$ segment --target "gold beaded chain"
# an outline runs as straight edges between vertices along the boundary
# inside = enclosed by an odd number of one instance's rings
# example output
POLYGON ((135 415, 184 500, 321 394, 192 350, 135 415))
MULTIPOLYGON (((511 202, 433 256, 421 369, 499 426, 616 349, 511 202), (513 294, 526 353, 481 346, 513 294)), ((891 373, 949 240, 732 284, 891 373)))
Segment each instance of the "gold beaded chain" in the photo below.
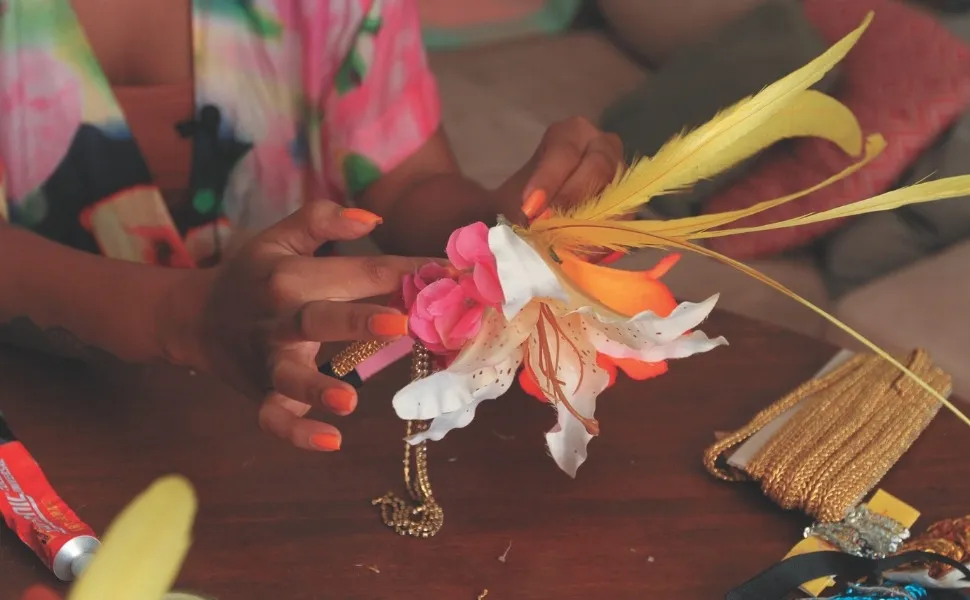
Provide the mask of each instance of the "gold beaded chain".
MULTIPOLYGON (((940 403, 882 359, 872 355, 858 355, 826 376, 808 381, 758 414, 743 428, 721 439, 706 451, 703 464, 714 476, 727 481, 754 480, 760 482, 762 491, 782 508, 800 510, 822 522, 836 522, 864 498, 908 449, 939 411, 940 403), (743 473, 725 465, 725 453, 753 435, 773 420, 798 404, 798 409, 752 457, 743 473)), ((942 394, 950 392, 951 377, 933 365, 926 351, 918 350, 910 356, 908 368, 942 394)))
MULTIPOLYGON (((437 534, 443 525, 444 515, 443 510, 434 497, 428 474, 426 441, 413 446, 405 440, 404 448, 403 471, 405 486, 410 497, 410 502, 390 492, 372 501, 372 505, 379 506, 383 523, 399 534, 422 538, 430 538, 437 534), (410 470, 413 456, 414 473, 410 470)), ((412 380, 422 379, 432 372, 430 352, 416 341, 412 353, 412 380)), ((427 428, 426 422, 407 421, 406 438, 427 428)))
MULTIPOLYGON (((437 534, 443 525, 443 510, 434 497, 428 474, 426 441, 416 445, 404 442, 403 474, 405 485, 411 500, 407 501, 390 492, 372 501, 372 505, 379 506, 383 522, 399 534, 422 538, 430 538, 437 534), (412 475, 412 458, 415 470, 412 475)), ((331 369, 337 377, 343 377, 387 345, 383 342, 370 341, 353 343, 337 354, 330 362, 331 369)), ((416 341, 412 351, 411 379, 416 380, 428 376, 433 371, 430 352, 416 341)), ((427 423, 407 420, 406 439, 426 429, 427 423)))

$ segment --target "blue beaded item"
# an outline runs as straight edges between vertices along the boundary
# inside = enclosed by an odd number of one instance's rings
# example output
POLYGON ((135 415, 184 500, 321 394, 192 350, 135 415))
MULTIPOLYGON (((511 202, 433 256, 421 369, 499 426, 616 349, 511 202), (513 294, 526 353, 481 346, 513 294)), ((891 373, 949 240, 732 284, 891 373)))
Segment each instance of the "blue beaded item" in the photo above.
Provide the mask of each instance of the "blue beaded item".
POLYGON ((926 600, 929 596, 928 591, 920 585, 914 584, 908 584, 904 586, 870 586, 850 585, 849 589, 843 594, 826 599, 828 600, 926 600))

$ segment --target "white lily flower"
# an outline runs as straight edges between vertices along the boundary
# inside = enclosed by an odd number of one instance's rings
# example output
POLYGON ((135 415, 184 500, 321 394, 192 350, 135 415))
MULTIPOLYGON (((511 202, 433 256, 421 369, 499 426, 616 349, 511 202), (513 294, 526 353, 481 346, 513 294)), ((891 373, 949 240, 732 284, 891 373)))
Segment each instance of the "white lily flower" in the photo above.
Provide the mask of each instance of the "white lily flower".
POLYGON ((727 343, 723 337, 712 339, 693 329, 708 317, 718 300, 716 295, 700 303, 682 303, 665 318, 648 311, 628 319, 594 306, 582 305, 540 255, 506 224, 489 229, 488 244, 494 256, 505 301, 500 310, 488 310, 480 331, 447 368, 409 384, 395 395, 392 403, 399 418, 409 420, 432 420, 428 429, 409 438, 410 444, 442 439, 449 431, 467 426, 474 418, 477 407, 483 401, 499 397, 510 388, 523 361, 535 376, 540 389, 557 409, 557 424, 546 435, 549 451, 559 467, 573 478, 586 459, 588 442, 600 431, 594 415, 596 398, 609 385, 609 374, 597 365, 597 352, 613 358, 655 362, 691 356, 727 343))

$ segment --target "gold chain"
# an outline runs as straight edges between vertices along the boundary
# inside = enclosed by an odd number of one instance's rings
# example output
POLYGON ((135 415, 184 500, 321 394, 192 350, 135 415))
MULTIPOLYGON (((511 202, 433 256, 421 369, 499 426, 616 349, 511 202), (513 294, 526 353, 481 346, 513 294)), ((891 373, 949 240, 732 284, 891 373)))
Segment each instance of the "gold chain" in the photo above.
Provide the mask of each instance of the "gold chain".
MULTIPOLYGON (((435 500, 428 475, 426 441, 413 446, 405 440, 404 448, 403 471, 405 485, 411 500, 410 502, 390 492, 372 501, 373 505, 380 506, 382 521, 399 534, 422 538, 432 537, 439 532, 443 524, 444 515, 442 509, 435 500), (413 457, 414 472, 410 469, 413 457)), ((416 341, 413 349, 412 360, 412 381, 428 376, 432 370, 430 352, 416 341)), ((408 420, 406 430, 406 438, 426 429, 427 423, 408 420)))
MULTIPOLYGON (((903 379, 894 367, 877 356, 859 355, 822 378, 810 380, 756 415, 748 425, 717 442, 704 455, 704 465, 714 476, 727 481, 757 480, 765 494, 783 508, 800 510, 822 522, 839 521, 872 490, 928 425, 941 407, 938 401, 907 379, 903 379), (798 409, 754 455, 743 473, 723 465, 725 453, 753 435, 773 420, 797 405, 798 409)), ((919 349, 911 355, 908 368, 942 394, 950 391, 950 376, 933 365, 927 353, 919 349)))

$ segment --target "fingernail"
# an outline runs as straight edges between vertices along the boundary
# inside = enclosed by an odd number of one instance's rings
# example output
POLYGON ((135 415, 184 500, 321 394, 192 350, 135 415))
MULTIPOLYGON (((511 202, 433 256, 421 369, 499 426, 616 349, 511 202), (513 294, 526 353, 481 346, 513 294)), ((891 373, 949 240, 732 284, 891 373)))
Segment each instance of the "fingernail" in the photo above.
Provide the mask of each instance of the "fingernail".
POLYGON ((551 208, 546 208, 538 217, 533 220, 538 221, 550 218, 553 214, 553 212, 551 208))
POLYGON ((377 336, 386 337, 398 337, 408 335, 408 319, 407 315, 387 313, 388 314, 375 314, 370 317, 368 323, 368 328, 371 333, 377 336))
POLYGON ((348 414, 353 411, 356 405, 356 398, 353 392, 340 388, 333 388, 325 391, 324 396, 324 402, 335 412, 339 414, 348 414))
POLYGON ((377 225, 383 223, 383 219, 378 215, 366 210, 357 208, 346 208, 341 211, 341 216, 346 219, 362 223, 368 225, 377 225))
POLYGON ((544 208, 546 201, 546 194, 542 189, 538 189, 529 194, 522 206, 522 212, 530 219, 534 218, 544 208))
POLYGON ((338 435, 330 433, 318 433, 311 436, 310 440, 310 445, 317 449, 325 451, 336 451, 340 449, 341 445, 341 437, 338 435))

